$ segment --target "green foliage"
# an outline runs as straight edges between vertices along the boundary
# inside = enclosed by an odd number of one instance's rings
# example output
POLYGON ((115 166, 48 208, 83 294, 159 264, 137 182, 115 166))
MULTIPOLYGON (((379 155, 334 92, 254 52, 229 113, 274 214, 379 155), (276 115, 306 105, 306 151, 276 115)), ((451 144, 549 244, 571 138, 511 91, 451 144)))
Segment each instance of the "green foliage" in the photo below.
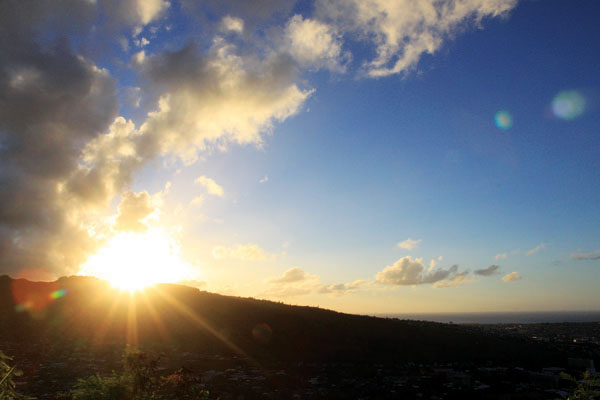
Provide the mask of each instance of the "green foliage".
POLYGON ((181 370, 166 376, 159 375, 158 367, 159 357, 148 353, 129 348, 125 352, 123 358, 123 370, 120 374, 113 372, 112 376, 106 377, 95 375, 80 380, 70 392, 70 399, 77 400, 209 400, 209 393, 203 389, 195 379, 181 370))
POLYGON ((17 377, 22 375, 22 371, 18 370, 15 366, 10 367, 9 362, 13 359, 6 355, 0 350, 0 400, 27 399, 30 398, 18 393, 15 389, 16 386, 13 378, 17 377))
POLYGON ((569 396, 568 400, 586 400, 593 399, 600 395, 600 378, 596 378, 591 376, 590 372, 586 371, 583 375, 582 379, 578 381, 572 376, 568 374, 564 373, 560 374, 563 379, 573 382, 576 386, 576 387, 572 395, 569 396))
POLYGON ((113 373, 113 375, 108 377, 102 377, 99 375, 94 375, 84 379, 80 379, 71 392, 71 398, 74 400, 124 400, 132 397, 129 395, 130 385, 123 376, 113 373))

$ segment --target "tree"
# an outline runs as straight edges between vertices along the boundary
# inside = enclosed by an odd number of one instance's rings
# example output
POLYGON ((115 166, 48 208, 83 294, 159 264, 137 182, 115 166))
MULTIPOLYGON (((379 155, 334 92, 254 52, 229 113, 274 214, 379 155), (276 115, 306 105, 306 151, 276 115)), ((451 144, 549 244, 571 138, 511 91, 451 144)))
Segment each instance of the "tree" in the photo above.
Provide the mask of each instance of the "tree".
POLYGON ((588 400, 596 398, 596 396, 600 396, 600 378, 592 377, 590 372, 586 371, 583 375, 582 379, 578 381, 574 377, 570 375, 565 373, 561 373, 561 378, 565 379, 572 382, 576 385, 574 392, 569 396, 568 400, 588 400))

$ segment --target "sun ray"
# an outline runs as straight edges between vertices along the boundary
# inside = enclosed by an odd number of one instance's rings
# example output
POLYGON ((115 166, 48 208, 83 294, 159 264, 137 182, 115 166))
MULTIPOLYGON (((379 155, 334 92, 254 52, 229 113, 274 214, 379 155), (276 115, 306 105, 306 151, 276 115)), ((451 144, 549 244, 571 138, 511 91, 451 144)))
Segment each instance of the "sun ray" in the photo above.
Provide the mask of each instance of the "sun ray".
POLYGON ((167 293, 157 287, 155 287, 157 293, 162 297, 181 314, 199 327, 209 332, 231 349, 240 355, 244 357, 254 366, 261 368, 260 364, 252 358, 243 350, 220 333, 211 326, 202 318, 188 306, 184 304, 167 293))

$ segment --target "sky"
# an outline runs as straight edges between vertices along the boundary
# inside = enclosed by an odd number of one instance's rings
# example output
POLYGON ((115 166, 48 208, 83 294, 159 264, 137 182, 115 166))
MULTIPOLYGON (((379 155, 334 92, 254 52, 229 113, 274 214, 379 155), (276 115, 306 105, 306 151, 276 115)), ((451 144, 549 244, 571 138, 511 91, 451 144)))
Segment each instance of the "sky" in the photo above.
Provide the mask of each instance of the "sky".
POLYGON ((0 3, 0 194, 0 273, 36 280, 52 280, 64 275, 94 275, 129 290, 158 282, 182 283, 213 292, 323 307, 351 313, 371 313, 600 310, 600 53, 600 3, 592 0, 451 0, 258 0, 251 2, 228 0, 42 0, 27 2, 10 0, 0 3))

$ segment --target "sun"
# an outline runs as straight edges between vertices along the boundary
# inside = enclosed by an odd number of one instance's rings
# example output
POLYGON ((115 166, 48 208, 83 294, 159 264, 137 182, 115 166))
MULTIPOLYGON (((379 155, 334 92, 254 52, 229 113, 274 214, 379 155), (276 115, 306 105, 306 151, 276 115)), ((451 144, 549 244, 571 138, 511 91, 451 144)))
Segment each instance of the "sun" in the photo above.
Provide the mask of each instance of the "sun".
POLYGON ((86 263, 81 266, 80 275, 96 276, 107 281, 114 287, 131 292, 137 291, 158 283, 172 283, 188 279, 195 273, 191 265, 183 261, 180 256, 178 242, 161 229, 151 229, 144 233, 132 233, 126 232, 120 233, 109 239, 106 245, 88 259, 86 263))

